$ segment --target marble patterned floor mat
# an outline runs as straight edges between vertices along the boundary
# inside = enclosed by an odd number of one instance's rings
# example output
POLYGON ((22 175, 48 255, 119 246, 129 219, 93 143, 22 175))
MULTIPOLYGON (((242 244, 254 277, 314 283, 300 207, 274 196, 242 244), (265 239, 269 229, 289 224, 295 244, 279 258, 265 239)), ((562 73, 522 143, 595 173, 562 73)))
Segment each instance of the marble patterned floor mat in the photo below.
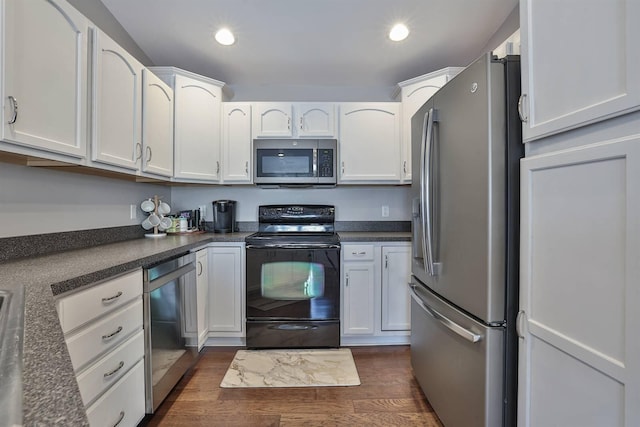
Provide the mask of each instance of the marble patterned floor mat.
POLYGON ((350 349, 292 349, 288 350, 238 350, 225 375, 220 385, 224 388, 263 387, 307 387, 330 386, 351 386, 360 385, 360 381, 350 349))

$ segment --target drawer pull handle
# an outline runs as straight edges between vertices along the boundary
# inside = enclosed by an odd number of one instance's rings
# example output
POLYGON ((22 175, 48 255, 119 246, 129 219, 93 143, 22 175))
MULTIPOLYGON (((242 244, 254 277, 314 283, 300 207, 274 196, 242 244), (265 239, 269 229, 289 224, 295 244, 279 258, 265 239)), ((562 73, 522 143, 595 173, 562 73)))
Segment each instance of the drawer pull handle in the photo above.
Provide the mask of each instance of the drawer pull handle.
POLYGON ((357 256, 366 255, 366 252, 364 251, 360 251, 362 252, 352 252, 352 255, 357 256))
POLYGON ((114 375, 124 367, 124 361, 120 361, 118 367, 117 367, 111 371, 103 374, 103 378, 107 378, 114 375))
POLYGON ((119 326, 116 331, 106 335, 103 335, 102 338, 104 340, 108 340, 112 338, 118 334, 123 330, 123 326, 119 326))
POLYGON ((119 417, 119 418, 115 424, 114 423, 113 427, 117 427, 123 420, 125 415, 125 411, 121 411, 119 417))
POLYGON ((102 298, 102 302, 106 304, 108 304, 114 301, 124 294, 122 293, 124 292, 120 291, 115 295, 110 297, 104 298, 102 298))

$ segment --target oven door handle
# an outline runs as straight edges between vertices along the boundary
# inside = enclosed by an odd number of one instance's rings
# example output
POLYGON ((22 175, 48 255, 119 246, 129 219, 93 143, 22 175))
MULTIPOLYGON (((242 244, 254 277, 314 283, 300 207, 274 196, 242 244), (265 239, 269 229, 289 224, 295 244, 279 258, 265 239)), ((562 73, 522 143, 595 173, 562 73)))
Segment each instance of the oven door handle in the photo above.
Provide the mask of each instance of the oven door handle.
POLYGON ((317 244, 289 244, 286 243, 282 244, 262 244, 258 245, 250 244, 246 245, 246 249, 340 249, 340 244, 325 244, 321 243, 317 244))

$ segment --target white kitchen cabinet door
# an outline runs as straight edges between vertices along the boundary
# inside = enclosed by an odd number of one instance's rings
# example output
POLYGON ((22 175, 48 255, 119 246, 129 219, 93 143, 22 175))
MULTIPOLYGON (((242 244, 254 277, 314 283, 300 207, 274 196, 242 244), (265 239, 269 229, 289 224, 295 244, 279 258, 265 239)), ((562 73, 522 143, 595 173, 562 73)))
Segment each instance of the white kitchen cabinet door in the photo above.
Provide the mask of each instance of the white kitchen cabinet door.
POLYGON ((400 103, 341 103, 340 110, 339 166, 340 171, 339 183, 350 184, 362 183, 367 184, 391 184, 400 182, 400 103))
POLYGON ((168 177, 173 176, 173 141, 174 117, 173 90, 151 71, 143 69, 143 136, 143 164, 142 168, 143 172, 168 177))
POLYGON ((406 246, 396 246, 382 247, 382 280, 381 284, 382 288, 382 317, 381 330, 386 331, 401 331, 410 330, 410 297, 408 284, 410 280, 411 270, 411 248, 409 244, 406 246))
POLYGON ((63 0, 5 0, 2 21, 4 27, 2 45, 4 59, 3 116, 3 139, 16 144, 69 156, 69 162, 80 163, 87 155, 87 139, 88 41, 89 21, 63 0))
POLYGON ((398 83, 402 105, 402 147, 401 178, 403 183, 410 183, 412 178, 411 163, 411 118, 423 104, 453 77, 463 69, 459 67, 450 67, 398 83))
POLYGON ((296 119, 297 131, 297 136, 304 137, 331 138, 335 138, 336 134, 335 117, 335 104, 323 103, 312 104, 302 103, 297 103, 293 105, 296 119))
POLYGON ((251 113, 251 104, 247 103, 240 103, 228 102, 223 104, 222 123, 223 136, 222 137, 222 157, 223 183, 238 183, 247 184, 252 183, 252 162, 251 113))
POLYGON ((93 91, 91 160, 98 166, 103 164, 121 167, 133 172, 140 169, 140 159, 142 155, 142 75, 143 65, 99 29, 94 29, 93 34, 93 91))
POLYGON ((208 334, 208 294, 209 290, 208 257, 208 249, 201 249, 196 254, 196 326, 198 349, 199 352, 205 344, 208 334))
POLYGON ((375 262, 345 262, 343 269, 343 304, 342 331, 344 335, 361 334, 373 334, 375 330, 375 320, 374 316, 375 312, 375 262))
POLYGON ((237 246, 209 247, 209 273, 210 277, 209 300, 209 336, 215 337, 224 336, 242 336, 244 332, 244 275, 243 260, 244 248, 237 246))
POLYGON ((220 125, 221 103, 221 86, 178 74, 176 74, 174 90, 175 104, 175 119, 174 126, 175 162, 174 177, 194 181, 219 182, 221 177, 221 136, 220 125))
POLYGON ((640 3, 636 0, 585 0, 580 2, 549 0, 521 0, 520 5, 522 68, 522 85, 521 114, 524 122, 522 139, 527 142, 626 113, 640 108, 640 25, 640 3))
POLYGON ((254 103, 252 106, 253 118, 252 116, 253 138, 259 138, 282 137, 291 137, 293 134, 293 107, 291 103, 254 103))
POLYGON ((376 271, 379 265, 375 259, 375 247, 371 244, 344 244, 342 248, 342 298, 343 296, 341 322, 343 335, 352 335, 373 334, 375 330, 375 297, 377 276, 376 271))
POLYGON ((521 237, 519 343, 518 425, 523 427, 550 426, 639 426, 640 419, 640 336, 637 332, 640 327, 640 161, 640 136, 636 136, 525 158, 521 164, 521 237))

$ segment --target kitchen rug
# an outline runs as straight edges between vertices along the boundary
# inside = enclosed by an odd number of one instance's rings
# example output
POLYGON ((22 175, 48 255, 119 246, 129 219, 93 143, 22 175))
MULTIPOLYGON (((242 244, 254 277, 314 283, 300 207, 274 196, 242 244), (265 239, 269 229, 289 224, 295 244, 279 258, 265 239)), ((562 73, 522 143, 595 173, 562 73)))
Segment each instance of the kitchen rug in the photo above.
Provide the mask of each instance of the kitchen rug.
POLYGON ((344 386, 353 386, 360 385, 360 380, 350 349, 292 349, 288 350, 238 350, 220 385, 224 388, 295 387, 344 386))

